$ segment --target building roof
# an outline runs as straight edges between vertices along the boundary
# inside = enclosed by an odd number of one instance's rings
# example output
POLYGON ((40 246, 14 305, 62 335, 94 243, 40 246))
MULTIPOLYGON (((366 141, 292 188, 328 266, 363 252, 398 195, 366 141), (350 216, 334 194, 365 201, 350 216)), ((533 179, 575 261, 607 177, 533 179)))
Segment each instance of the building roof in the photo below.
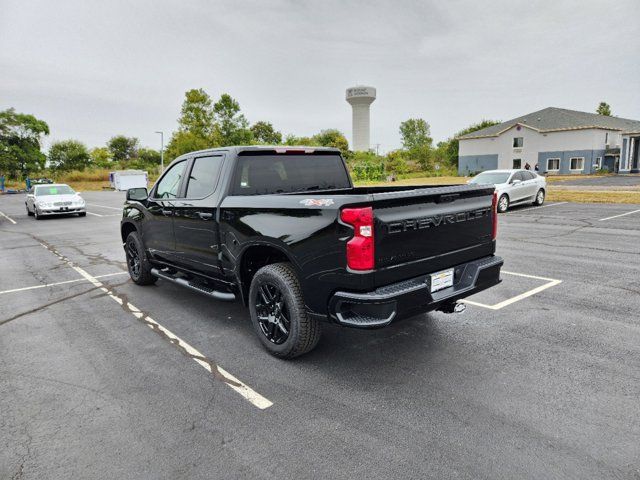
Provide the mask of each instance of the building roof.
POLYGON ((521 125, 543 133, 557 131, 597 128, 622 131, 631 131, 640 130, 640 121, 596 114, 553 107, 549 107, 544 109, 492 126, 458 137, 460 139, 484 138, 497 136, 516 125, 521 125))

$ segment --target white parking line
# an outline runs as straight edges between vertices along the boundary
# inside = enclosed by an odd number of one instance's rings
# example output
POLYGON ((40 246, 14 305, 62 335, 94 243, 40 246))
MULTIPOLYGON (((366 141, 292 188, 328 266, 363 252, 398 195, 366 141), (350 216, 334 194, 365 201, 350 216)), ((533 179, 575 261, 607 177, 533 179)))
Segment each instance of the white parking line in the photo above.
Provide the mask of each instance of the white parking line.
POLYGON ((122 211, 122 207, 116 207, 106 206, 98 204, 87 203, 87 205, 89 205, 103 208, 116 210, 121 211, 122 211))
POLYGON ((86 213, 89 215, 100 217, 103 217, 103 215, 94 213, 92 212, 87 211, 86 213))
POLYGON ((527 278, 546 281, 547 283, 501 302, 494 305, 489 305, 465 299, 460 302, 493 310, 498 310, 536 294, 541 292, 547 289, 562 283, 562 280, 553 279, 549 278, 501 270, 501 273, 527 278))
POLYGON ((598 220, 601 221, 606 221, 612 219, 617 218, 636 213, 640 213, 640 210, 635 210, 633 211, 628 212, 621 214, 612 216, 600 219, 598 220))
POLYGON ((265 409, 271 407, 273 403, 252 389, 237 378, 209 359, 192 346, 161 325, 149 316, 145 314, 135 306, 119 297, 100 282, 97 277, 93 276, 67 258, 52 247, 42 244, 43 247, 58 257, 88 281, 128 311, 136 318, 164 337, 173 345, 179 348, 201 366, 256 407, 260 409, 265 409))
POLYGON ((0 216, 4 217, 5 218, 11 222, 12 224, 16 224, 18 223, 11 218, 2 212, 0 212, 0 216))
POLYGON ((537 209, 550 207, 570 203, 565 201, 564 202, 560 202, 542 205, 543 206, 533 206, 523 210, 507 211, 506 214, 509 215, 515 215, 525 213, 532 210, 537 209))
POLYGON ((545 208, 560 205, 570 203, 566 201, 562 201, 564 202, 559 202, 543 205, 542 206, 534 207, 535 208, 545 208))
MULTIPOLYGON (((0 295, 5 294, 38 289, 67 284, 72 283, 83 281, 86 279, 81 278, 77 279, 59 282, 54 283, 31 286, 2 291, 0 291, 0 295)), ((125 275, 129 272, 117 272, 115 273, 95 276, 94 278, 103 278, 120 275, 125 275)))

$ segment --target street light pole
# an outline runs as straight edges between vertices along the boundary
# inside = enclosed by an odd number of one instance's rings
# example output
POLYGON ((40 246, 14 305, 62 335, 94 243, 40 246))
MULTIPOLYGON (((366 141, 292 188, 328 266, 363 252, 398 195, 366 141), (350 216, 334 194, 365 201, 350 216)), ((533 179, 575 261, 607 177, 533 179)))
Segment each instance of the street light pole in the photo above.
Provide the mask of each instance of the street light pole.
POLYGON ((161 173, 160 171, 161 174, 164 170, 164 159, 163 161, 164 153, 164 138, 163 131, 157 131, 154 133, 160 134, 161 138, 161 173))

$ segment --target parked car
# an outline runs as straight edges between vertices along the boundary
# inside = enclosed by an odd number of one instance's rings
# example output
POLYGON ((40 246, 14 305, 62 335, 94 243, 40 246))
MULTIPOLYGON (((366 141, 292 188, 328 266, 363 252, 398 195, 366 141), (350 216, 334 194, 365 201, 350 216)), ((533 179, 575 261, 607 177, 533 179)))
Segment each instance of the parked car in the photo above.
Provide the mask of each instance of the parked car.
POLYGON ((545 177, 539 175, 532 171, 521 169, 514 169, 512 170, 491 170, 485 171, 472 178, 468 183, 480 185, 494 185, 498 196, 497 208, 498 212, 503 213, 507 211, 510 206, 527 203, 532 203, 539 206, 543 204, 545 199, 547 186, 545 177))
POLYGON ((149 285, 161 278, 221 300, 240 300, 249 307, 252 324, 263 346, 276 357, 291 358, 312 350, 318 342, 323 320, 354 328, 380 328, 402 318, 433 310, 452 313, 465 307, 459 300, 500 283, 501 258, 494 255, 497 223, 495 187, 486 185, 354 187, 339 149, 306 147, 251 147, 211 149, 183 155, 172 162, 148 194, 146 188, 128 189, 120 227, 130 277, 137 285, 149 285))
POLYGON ((82 217, 86 216, 86 207, 84 199, 81 197, 79 192, 75 192, 71 187, 65 184, 41 184, 43 185, 33 185, 26 195, 25 204, 28 216, 34 216, 37 221, 44 216, 54 215, 69 214, 75 213, 82 217))

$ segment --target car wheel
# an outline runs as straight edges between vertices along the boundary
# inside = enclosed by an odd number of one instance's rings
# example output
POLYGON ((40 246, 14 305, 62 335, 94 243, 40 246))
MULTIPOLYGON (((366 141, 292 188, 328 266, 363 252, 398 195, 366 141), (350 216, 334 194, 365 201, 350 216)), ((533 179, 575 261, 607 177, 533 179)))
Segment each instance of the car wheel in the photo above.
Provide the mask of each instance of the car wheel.
POLYGON ((268 352, 276 357, 290 359, 311 351, 318 343, 321 333, 320 325, 317 319, 310 317, 306 310, 299 281, 293 267, 288 263, 278 263, 265 266, 258 271, 252 279, 249 295, 249 306, 252 323, 261 342, 268 352))
POLYGON ((139 285, 150 285, 155 283, 158 279, 151 272, 151 265, 146 256, 143 244, 137 232, 131 232, 127 237, 125 244, 125 251, 128 271, 133 282, 139 285))
POLYGON ((25 204, 26 209, 28 217, 29 216, 33 216, 34 214, 34 213, 30 211, 27 204, 25 204))
POLYGON ((537 193, 535 198, 534 205, 540 206, 544 203, 545 197, 545 193, 544 189, 540 189, 537 193))
POLYGON ((78 216, 81 217, 86 217, 86 212, 82 212, 78 213, 78 216))
POLYGON ((34 212, 33 214, 35 219, 37 220, 41 220, 42 218, 38 211, 38 208, 34 206, 34 212))
POLYGON ((508 195, 505 194, 501 195, 498 201, 497 210, 499 213, 503 213, 507 211, 509 207, 509 200, 508 195))

